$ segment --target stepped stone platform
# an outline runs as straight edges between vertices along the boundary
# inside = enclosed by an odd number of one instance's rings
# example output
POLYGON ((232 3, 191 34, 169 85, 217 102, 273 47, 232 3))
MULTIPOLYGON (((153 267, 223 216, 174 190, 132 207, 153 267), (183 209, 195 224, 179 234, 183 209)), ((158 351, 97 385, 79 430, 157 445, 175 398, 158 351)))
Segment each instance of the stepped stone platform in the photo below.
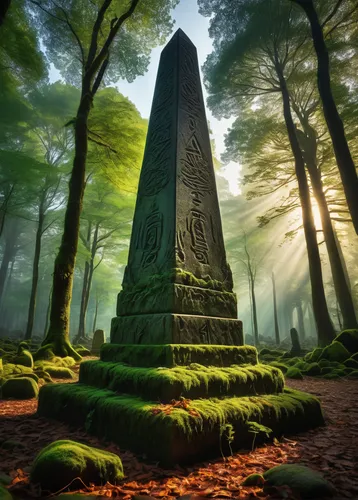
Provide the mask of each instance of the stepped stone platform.
POLYGON ((121 345, 102 345, 100 360, 82 362, 79 383, 46 385, 40 391, 38 411, 40 415, 83 427, 90 433, 141 454, 166 466, 188 463, 229 451, 229 444, 232 450, 251 446, 254 436, 249 425, 254 422, 271 428, 270 438, 306 430, 324 423, 319 400, 311 395, 285 388, 282 372, 278 369, 257 363, 256 349, 250 346, 176 345, 153 346, 121 345), (225 432, 229 425, 235 438, 229 443, 225 432), (131 359, 142 366, 132 366, 128 364, 131 359), (205 366, 199 363, 210 359, 210 363, 205 366))

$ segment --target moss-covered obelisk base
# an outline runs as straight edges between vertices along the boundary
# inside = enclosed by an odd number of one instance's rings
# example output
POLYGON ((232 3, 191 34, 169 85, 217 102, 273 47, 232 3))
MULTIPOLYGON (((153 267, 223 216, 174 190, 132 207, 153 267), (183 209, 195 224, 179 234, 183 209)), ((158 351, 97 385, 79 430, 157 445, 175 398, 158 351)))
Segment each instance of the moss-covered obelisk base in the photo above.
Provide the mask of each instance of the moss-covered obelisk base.
POLYGON ((195 47, 180 28, 162 52, 154 96, 134 218, 128 262, 117 304, 117 316, 112 320, 111 343, 102 345, 99 361, 88 361, 81 364, 79 384, 45 385, 39 395, 39 413, 85 427, 87 431, 166 464, 183 463, 217 455, 226 450, 251 445, 259 424, 271 428, 271 437, 302 430, 324 423, 318 400, 310 395, 285 389, 283 375, 279 369, 258 364, 256 348, 243 345, 242 324, 237 318, 237 308, 230 268, 226 259, 210 144, 195 47))

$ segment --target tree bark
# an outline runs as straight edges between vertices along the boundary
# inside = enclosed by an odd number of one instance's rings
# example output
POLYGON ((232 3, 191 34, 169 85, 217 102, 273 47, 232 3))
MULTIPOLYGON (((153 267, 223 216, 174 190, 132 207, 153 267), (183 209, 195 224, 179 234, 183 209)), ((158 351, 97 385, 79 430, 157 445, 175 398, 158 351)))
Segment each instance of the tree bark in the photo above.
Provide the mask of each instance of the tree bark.
POLYGON ((95 332, 97 320, 98 313, 99 301, 98 297, 96 295, 95 308, 95 312, 93 322, 93 327, 92 329, 93 333, 95 332))
POLYGON ((335 338, 335 331, 328 311, 323 282, 322 270, 317 238, 316 228, 315 228, 311 202, 308 182, 306 174, 304 161, 297 137, 291 111, 290 98, 283 72, 277 53, 275 53, 275 65, 280 85, 283 103, 283 112, 289 139, 295 162, 295 170, 298 183, 301 206, 304 231, 306 242, 312 293, 313 310, 317 327, 318 343, 321 347, 330 343, 335 338))
POLYGON ((49 321, 49 320, 51 305, 52 287, 51 287, 49 295, 47 308, 46 313, 44 331, 43 336, 45 339, 47 332, 49 321))
MULTIPOLYGON (((79 326, 77 336, 75 342, 79 342, 79 338, 84 337, 85 333, 85 307, 86 297, 88 282, 89 270, 90 266, 88 261, 86 258, 84 273, 81 300, 79 319, 79 326)), ((88 225, 86 241, 86 249, 88 250, 90 246, 92 230, 92 224, 89 220, 88 225)))
POLYGON ((298 330, 300 338, 301 343, 303 343, 305 339, 306 334, 305 333, 304 319, 302 307, 302 301, 298 300, 296 304, 297 317, 298 323, 298 330))
POLYGON ((14 259, 17 250, 16 245, 17 240, 19 236, 18 228, 19 220, 14 220, 11 225, 11 230, 7 235, 5 240, 5 244, 3 256, 0 268, 0 304, 2 299, 4 291, 8 269, 10 262, 14 259))
POLYGON ((339 114, 332 92, 330 77, 330 67, 329 54, 325 43, 323 31, 316 11, 314 5, 313 0, 292 0, 303 8, 306 14, 310 24, 313 42, 317 57, 317 81, 325 118, 332 141, 337 164, 340 174, 348 206, 356 233, 358 234, 358 178, 355 166, 348 144, 345 134, 344 126, 339 114))
POLYGON ((253 317, 254 335, 255 345, 257 346, 259 343, 258 325, 257 312, 256 300, 255 293, 255 280, 251 272, 251 281, 250 279, 251 285, 251 293, 252 303, 253 317))
POLYGON ((25 335, 25 340, 31 339, 32 335, 36 306, 37 291, 38 287, 39 269, 39 264, 41 252, 42 237, 43 233, 43 228, 45 216, 44 212, 45 192, 43 192, 41 200, 39 206, 39 211, 38 216, 39 216, 35 242, 35 249, 33 263, 32 282, 29 305, 27 325, 25 335))
MULTIPOLYGON (((79 229, 85 186, 85 171, 88 146, 88 133, 87 124, 92 101, 89 82, 83 85, 81 100, 75 121, 75 156, 69 184, 69 194, 64 223, 64 230, 58 254, 55 260, 53 279, 53 288, 49 330, 42 344, 43 348, 50 344, 53 352, 59 356, 72 355, 76 360, 81 358, 71 346, 69 338, 69 318, 73 284, 73 277, 78 244, 79 229)), ((37 357, 42 356, 41 348, 37 357)))
POLYGON ((340 249, 339 244, 332 222, 325 194, 321 176, 321 172, 317 165, 317 144, 316 133, 309 123, 307 118, 302 115, 297 108, 296 112, 304 130, 304 134, 300 134, 302 142, 304 159, 309 173, 314 196, 318 205, 321 220, 323 233, 328 254, 336 296, 341 310, 343 321, 343 327, 346 329, 352 329, 357 327, 357 322, 354 305, 349 283, 347 278, 344 257, 340 249))
POLYGON ((273 303, 274 319, 275 335, 275 339, 276 345, 280 345, 280 338, 279 327, 277 309, 276 292, 275 279, 274 272, 272 272, 272 277, 273 297, 273 303))

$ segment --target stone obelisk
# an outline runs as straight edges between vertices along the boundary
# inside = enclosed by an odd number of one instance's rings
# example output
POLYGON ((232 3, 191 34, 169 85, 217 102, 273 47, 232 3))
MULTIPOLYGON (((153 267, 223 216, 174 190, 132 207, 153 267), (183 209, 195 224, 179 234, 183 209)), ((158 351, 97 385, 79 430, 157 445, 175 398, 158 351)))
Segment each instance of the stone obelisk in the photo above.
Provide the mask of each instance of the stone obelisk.
POLYGON ((236 296, 233 292, 232 274, 226 259, 208 128, 200 80, 196 48, 180 28, 162 51, 155 89, 133 223, 128 261, 123 281, 123 290, 118 294, 117 315, 112 321, 111 343, 123 344, 213 344, 242 345, 242 324, 237 318, 236 296))

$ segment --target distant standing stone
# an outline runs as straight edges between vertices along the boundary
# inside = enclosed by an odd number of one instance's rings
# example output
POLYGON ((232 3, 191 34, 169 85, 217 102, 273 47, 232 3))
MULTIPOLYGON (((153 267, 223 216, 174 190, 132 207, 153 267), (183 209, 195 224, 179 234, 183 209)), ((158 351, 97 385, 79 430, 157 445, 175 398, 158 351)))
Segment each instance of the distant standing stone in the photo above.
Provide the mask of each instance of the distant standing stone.
POLYGON ((291 354, 294 355, 300 355, 301 353, 301 349, 298 332, 297 331, 295 328, 291 328, 290 332, 292 345, 291 350, 291 354))
POLYGON ((99 329, 94 332, 94 333, 92 341, 92 348, 91 350, 92 354, 99 354, 100 348, 105 341, 105 335, 104 330, 99 329))

